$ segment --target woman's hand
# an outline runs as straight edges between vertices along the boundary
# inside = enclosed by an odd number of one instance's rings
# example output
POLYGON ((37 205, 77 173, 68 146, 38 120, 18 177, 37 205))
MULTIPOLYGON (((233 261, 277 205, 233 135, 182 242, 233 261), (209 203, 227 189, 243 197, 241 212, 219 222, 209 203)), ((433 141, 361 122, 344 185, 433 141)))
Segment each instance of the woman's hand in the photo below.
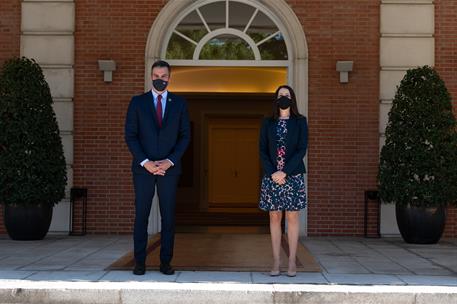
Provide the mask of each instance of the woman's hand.
POLYGON ((276 183, 280 185, 286 184, 285 183, 285 181, 287 174, 282 171, 277 171, 271 175, 272 180, 276 183))

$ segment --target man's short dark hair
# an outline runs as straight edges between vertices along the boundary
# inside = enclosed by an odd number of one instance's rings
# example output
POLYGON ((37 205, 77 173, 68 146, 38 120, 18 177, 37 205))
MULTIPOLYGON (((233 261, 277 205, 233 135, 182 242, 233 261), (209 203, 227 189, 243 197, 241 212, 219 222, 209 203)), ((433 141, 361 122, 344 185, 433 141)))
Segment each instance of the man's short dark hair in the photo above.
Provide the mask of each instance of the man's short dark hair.
POLYGON ((171 74, 171 67, 167 62, 162 60, 157 60, 159 61, 154 62, 151 68, 151 72, 152 74, 152 70, 157 67, 161 68, 164 67, 168 68, 169 74, 171 74))

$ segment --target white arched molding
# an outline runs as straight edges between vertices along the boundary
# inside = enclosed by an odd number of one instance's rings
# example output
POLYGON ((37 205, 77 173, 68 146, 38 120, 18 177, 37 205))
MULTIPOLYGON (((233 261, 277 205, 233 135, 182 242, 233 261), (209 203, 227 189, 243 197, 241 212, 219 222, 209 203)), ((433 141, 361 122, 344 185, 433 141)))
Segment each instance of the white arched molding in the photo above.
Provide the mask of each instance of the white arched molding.
MULTIPOLYGON (((301 112, 307 114, 308 110, 308 49, 305 34, 301 24, 291 7, 283 0, 235 0, 252 6, 258 8, 267 14, 276 24, 284 37, 288 52, 289 70, 289 83, 294 89, 296 93, 299 108, 301 112)), ((156 18, 149 33, 145 53, 145 90, 151 89, 150 78, 150 68, 155 60, 161 59, 173 31, 177 25, 188 13, 196 8, 206 4, 214 2, 213 0, 203 0, 199 1, 191 0, 169 0, 156 18)))
MULTIPOLYGON (((288 83, 294 88, 297 98, 298 107, 300 112, 308 116, 308 49, 305 35, 302 25, 291 7, 283 0, 230 0, 247 4, 260 10, 273 20, 284 37, 288 53, 288 83)), ((181 20, 191 11, 203 5, 214 2, 214 0, 169 0, 156 18, 149 32, 145 53, 145 90, 151 90, 150 68, 155 60, 164 59, 167 45, 173 31, 181 20)), ((155 232, 159 230, 159 222, 158 217, 151 216, 152 221, 149 232, 155 232)), ((306 224, 306 210, 301 215, 302 224, 300 234, 307 235, 306 224)))

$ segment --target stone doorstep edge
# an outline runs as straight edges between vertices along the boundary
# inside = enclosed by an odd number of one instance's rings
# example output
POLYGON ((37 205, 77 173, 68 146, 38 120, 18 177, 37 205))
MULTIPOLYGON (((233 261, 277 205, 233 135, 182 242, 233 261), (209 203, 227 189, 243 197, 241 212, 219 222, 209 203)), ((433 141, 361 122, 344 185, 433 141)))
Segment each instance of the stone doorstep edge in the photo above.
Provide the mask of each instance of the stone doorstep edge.
POLYGON ((87 303, 94 304, 117 303, 122 304, 139 303, 165 303, 169 304, 180 303, 216 303, 220 304, 229 303, 296 303, 300 302, 328 304, 333 303, 345 304, 372 303, 418 304, 426 303, 443 304, 457 304, 457 287, 425 286, 376 286, 328 285, 282 284, 196 283, 135 282, 82 282, 46 281, 2 280, 0 284, 0 303, 44 303, 48 304, 61 303, 87 303))

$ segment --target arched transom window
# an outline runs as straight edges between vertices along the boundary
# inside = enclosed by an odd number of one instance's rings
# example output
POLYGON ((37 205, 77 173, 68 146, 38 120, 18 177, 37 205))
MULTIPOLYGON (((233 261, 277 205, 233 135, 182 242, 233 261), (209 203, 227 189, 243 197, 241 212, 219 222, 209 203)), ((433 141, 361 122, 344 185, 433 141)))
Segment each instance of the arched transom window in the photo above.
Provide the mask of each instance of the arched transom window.
POLYGON ((278 26, 264 11, 245 0, 217 0, 213 1, 206 1, 192 8, 178 21, 170 36, 166 47, 165 56, 167 60, 226 60, 284 61, 288 61, 288 53, 284 37, 278 26))

